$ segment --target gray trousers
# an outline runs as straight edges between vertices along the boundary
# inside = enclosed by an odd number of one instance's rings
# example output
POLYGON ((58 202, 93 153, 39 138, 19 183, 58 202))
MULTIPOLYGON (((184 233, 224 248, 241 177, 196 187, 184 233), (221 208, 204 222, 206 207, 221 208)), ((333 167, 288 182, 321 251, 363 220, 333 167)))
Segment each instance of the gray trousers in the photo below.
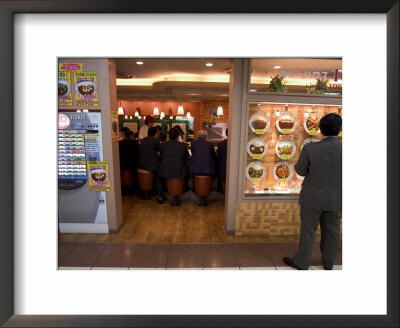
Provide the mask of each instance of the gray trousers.
POLYGON ((300 232, 299 250, 298 251, 293 258, 293 263, 304 270, 309 268, 312 251, 315 240, 315 234, 319 221, 321 230, 321 240, 320 247, 322 255, 323 266, 332 267, 336 259, 340 249, 341 244, 340 237, 340 225, 341 213, 337 212, 316 210, 309 209, 302 206, 300 212, 301 225, 300 232))

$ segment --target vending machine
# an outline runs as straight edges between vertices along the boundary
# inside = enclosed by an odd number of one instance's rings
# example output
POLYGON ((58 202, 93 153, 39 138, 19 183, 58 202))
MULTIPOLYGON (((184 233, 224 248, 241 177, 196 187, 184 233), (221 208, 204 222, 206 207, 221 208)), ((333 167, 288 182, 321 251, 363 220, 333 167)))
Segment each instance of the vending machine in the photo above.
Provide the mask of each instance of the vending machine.
POLYGON ((89 191, 88 182, 87 161, 103 161, 103 156, 101 118, 101 113, 77 112, 59 112, 58 141, 58 203, 59 231, 62 233, 108 233, 108 226, 106 206, 106 195, 104 191, 89 191))

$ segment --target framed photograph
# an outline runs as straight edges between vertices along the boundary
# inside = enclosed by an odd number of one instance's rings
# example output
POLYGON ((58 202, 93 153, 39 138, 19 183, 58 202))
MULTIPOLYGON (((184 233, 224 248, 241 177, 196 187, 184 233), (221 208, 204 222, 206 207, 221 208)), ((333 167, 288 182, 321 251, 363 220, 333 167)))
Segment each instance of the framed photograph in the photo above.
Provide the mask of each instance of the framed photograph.
POLYGON ((140 120, 138 119, 133 120, 127 119, 122 119, 120 125, 121 123, 121 129, 124 127, 128 127, 129 129, 135 133, 136 133, 139 131, 140 125, 140 120))
POLYGON ((182 130, 185 136, 185 140, 186 142, 189 141, 189 122, 184 120, 169 120, 168 125, 169 123, 169 130, 175 127, 175 126, 179 126, 182 130))
MULTIPOLYGON (((399 327, 398 253, 399 249, 399 100, 399 1, 306 1, 288 0, 269 2, 235 0, 227 2, 194 2, 189 5, 185 0, 161 1, 103 1, 87 2, 42 0, 38 1, 0 0, 0 60, 3 66, 0 81, 0 142, 2 152, 0 162, 0 327, 99 327, 164 326, 329 327, 333 326, 382 327, 399 327), (57 171, 52 151, 56 152, 56 111, 57 56, 117 57, 137 52, 137 57, 221 56, 245 58, 267 56, 289 56, 323 57, 327 48, 331 49, 331 56, 342 57, 345 72, 344 97, 346 104, 346 141, 351 149, 344 157, 350 158, 359 138, 371 138, 360 152, 374 149, 375 157, 371 155, 356 168, 362 170, 361 177, 354 177, 354 170, 345 169, 344 182, 357 188, 347 188, 344 197, 347 208, 345 256, 346 269, 339 272, 237 270, 126 270, 118 273, 112 270, 58 271, 54 261, 57 257, 57 212, 55 179, 57 171), (358 58, 341 52, 347 47, 359 47, 372 42, 370 46, 386 52, 381 65, 365 66, 369 53, 360 54, 358 58), (336 299, 320 293, 325 289, 319 282, 327 280, 343 292, 336 299), (28 54, 46 59, 28 65, 23 60, 28 54), (44 47, 58 47, 58 52, 49 59, 44 47), (369 27, 378 34, 368 36, 362 33, 369 27), (379 119, 382 129, 377 132, 372 122, 379 119), (126 34, 135 36, 137 42, 126 42, 126 34), (342 26, 349 27, 348 34, 356 36, 349 40, 342 26), (378 116, 366 103, 373 105, 380 111, 378 116), (229 45, 239 43, 234 54, 229 45), (350 20, 347 16, 355 13, 359 19, 350 20), (334 305, 335 309, 323 307, 326 302, 334 305), (40 162, 36 146, 41 145, 40 162), (48 28, 49 19, 56 28, 48 28), (321 31, 315 26, 326 24, 321 31), (375 165, 381 163, 378 175, 375 165), (358 310, 354 313, 348 302, 358 310), (380 76, 378 83, 373 74, 380 76)), ((169 121, 169 127, 181 125, 188 139, 188 121, 169 121)), ((229 138, 239 137, 240 133, 229 128, 229 138)), ((101 80, 96 80, 97 89, 105 88, 101 80)), ((239 145, 234 143, 227 153, 236 151, 239 145)))

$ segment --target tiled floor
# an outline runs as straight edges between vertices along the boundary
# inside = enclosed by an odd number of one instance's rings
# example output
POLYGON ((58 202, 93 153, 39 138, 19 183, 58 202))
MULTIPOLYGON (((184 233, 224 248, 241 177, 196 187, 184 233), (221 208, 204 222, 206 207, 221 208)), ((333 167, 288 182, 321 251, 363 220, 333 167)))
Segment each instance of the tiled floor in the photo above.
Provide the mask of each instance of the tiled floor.
MULTIPOLYGON (((59 261, 59 269, 178 269, 250 269, 283 270, 292 269, 285 265, 282 259, 285 256, 293 256, 297 249, 297 243, 289 243, 215 244, 150 244, 128 243, 78 243, 60 242, 58 251, 59 261)), ((322 270, 321 256, 319 248, 319 243, 315 243, 311 260, 310 270, 322 270)), ((333 270, 341 270, 342 256, 340 252, 333 270)))

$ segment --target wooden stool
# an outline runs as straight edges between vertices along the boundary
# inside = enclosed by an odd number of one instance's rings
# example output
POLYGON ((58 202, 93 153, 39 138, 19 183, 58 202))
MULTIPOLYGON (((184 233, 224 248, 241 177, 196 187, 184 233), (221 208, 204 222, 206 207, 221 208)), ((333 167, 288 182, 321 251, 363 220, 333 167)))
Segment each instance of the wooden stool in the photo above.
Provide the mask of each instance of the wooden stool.
POLYGON ((212 186, 213 177, 212 176, 208 176, 194 175, 194 180, 195 192, 199 197, 200 195, 200 201, 199 206, 203 206, 201 207, 207 206, 206 196, 210 194, 212 186))
POLYGON ((179 196, 182 195, 184 188, 184 184, 185 180, 182 178, 167 178, 166 180, 167 190, 169 194, 173 196, 173 200, 171 204, 171 206, 178 206, 180 205, 179 196))
POLYGON ((134 171, 132 170, 122 170, 120 171, 121 181, 121 187, 122 195, 127 195, 130 193, 131 193, 134 183, 134 171))
POLYGON ((138 181, 139 189, 143 191, 144 191, 144 195, 143 200, 147 200, 151 199, 151 192, 153 188, 154 182, 154 173, 151 172, 143 169, 138 169, 137 172, 138 181))

